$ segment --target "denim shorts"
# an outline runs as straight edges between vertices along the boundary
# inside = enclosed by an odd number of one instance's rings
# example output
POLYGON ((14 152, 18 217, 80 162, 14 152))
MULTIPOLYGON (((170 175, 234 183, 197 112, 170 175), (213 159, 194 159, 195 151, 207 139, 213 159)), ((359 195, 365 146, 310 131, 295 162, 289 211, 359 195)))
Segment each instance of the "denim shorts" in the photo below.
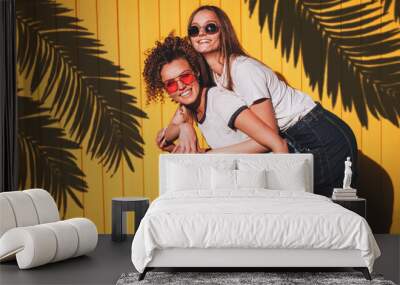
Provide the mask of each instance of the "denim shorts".
POLYGON ((334 187, 342 187, 344 175, 344 163, 347 157, 350 157, 353 164, 352 187, 356 187, 357 167, 357 144, 355 136, 351 129, 347 124, 334 114, 324 109, 318 102, 315 107, 294 125, 281 134, 288 142, 289 148, 292 152, 305 153, 312 153, 314 160, 314 193, 330 197, 334 187))

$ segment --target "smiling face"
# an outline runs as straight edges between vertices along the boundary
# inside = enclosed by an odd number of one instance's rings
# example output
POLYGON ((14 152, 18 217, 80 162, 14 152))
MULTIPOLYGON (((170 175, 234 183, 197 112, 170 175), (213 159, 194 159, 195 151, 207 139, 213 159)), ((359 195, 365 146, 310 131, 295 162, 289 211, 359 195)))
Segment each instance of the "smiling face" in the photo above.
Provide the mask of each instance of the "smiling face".
POLYGON ((220 45, 220 35, 221 33, 220 28, 216 33, 212 34, 206 34, 206 26, 211 23, 216 24, 219 28, 221 24, 217 16, 213 11, 207 10, 202 10, 197 12, 192 21, 191 26, 195 26, 199 28, 199 32, 198 36, 190 37, 191 42, 196 51, 203 54, 219 51, 220 45))
POLYGON ((190 74, 195 74, 194 73, 187 60, 180 58, 172 61, 172 62, 165 64, 162 68, 160 73, 162 82, 166 85, 170 85, 167 83, 176 82, 177 86, 176 91, 172 92, 168 92, 170 98, 176 102, 185 105, 189 105, 195 102, 199 94, 200 87, 197 79, 195 75, 194 76, 194 80, 189 80, 184 76, 190 74), (187 83, 191 81, 191 83, 187 83))

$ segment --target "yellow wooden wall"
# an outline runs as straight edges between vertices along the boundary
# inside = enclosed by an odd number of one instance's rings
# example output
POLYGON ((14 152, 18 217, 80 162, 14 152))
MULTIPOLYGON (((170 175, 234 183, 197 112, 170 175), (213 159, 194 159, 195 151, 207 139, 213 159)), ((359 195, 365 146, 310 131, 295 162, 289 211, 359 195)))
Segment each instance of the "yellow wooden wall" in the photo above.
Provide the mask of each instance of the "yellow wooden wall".
MULTIPOLYGON (((146 105, 143 80, 141 74, 143 67, 144 51, 154 45, 155 40, 161 39, 174 29, 177 35, 185 35, 186 23, 191 12, 201 4, 211 4, 221 7, 227 12, 246 50, 252 55, 282 74, 291 85, 311 95, 314 99, 346 121, 351 127, 356 135, 359 148, 364 154, 383 168, 390 176, 389 180, 369 175, 360 176, 375 184, 377 196, 391 182, 394 190, 391 233, 400 233, 400 181, 398 148, 400 144, 400 130, 386 119, 379 120, 368 113, 369 129, 362 127, 355 112, 350 112, 342 107, 340 96, 336 105, 332 107, 332 102, 325 92, 323 98, 319 100, 318 92, 310 87, 301 62, 295 68, 292 58, 287 62, 281 55, 279 48, 275 48, 273 43, 270 39, 266 27, 260 34, 257 12, 250 18, 247 4, 242 0, 215 0, 211 1, 199 0, 56 0, 72 10, 70 14, 81 19, 81 24, 99 39, 107 52, 104 56, 115 63, 120 65, 129 76, 128 84, 137 88, 129 92, 137 97, 137 105, 148 114, 148 119, 141 120, 141 133, 145 141, 144 149, 145 153, 144 159, 133 158, 135 172, 131 172, 125 164, 111 177, 96 160, 91 160, 85 151, 75 151, 80 166, 86 175, 88 186, 88 193, 78 195, 84 206, 83 210, 76 206, 72 200, 68 201, 67 217, 82 216, 90 218, 95 222, 100 233, 111 233, 111 198, 118 196, 146 196, 153 200, 158 194, 158 156, 160 152, 154 142, 157 130, 166 125, 175 109, 174 104, 170 102, 146 105)), ((361 169, 366 173, 370 173, 361 165, 361 169)), ((354 2, 362 2, 367 0, 354 0, 354 2)))

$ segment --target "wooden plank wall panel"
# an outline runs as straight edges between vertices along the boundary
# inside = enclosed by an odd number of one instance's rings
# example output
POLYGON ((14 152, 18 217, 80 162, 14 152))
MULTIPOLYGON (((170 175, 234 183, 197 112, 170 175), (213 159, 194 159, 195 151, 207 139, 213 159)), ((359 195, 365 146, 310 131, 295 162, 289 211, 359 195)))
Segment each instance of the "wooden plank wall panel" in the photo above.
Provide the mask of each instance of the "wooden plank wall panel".
MULTIPOLYGON (((104 193, 103 172, 101 164, 99 164, 97 160, 91 158, 91 155, 87 153, 86 148, 88 146, 89 138, 87 137, 82 144, 83 151, 82 154, 82 170, 86 175, 85 179, 88 186, 88 192, 84 194, 84 200, 85 216, 91 220, 96 224, 99 233, 105 233, 104 198, 104 193)), ((97 0, 79 0, 77 3, 77 17, 82 20, 81 25, 88 29, 92 33, 94 38, 98 39, 97 7, 97 0)), ((92 127, 89 128, 89 134, 92 130, 92 127)), ((98 66, 93 67, 98 70, 98 66)))
MULTIPOLYGON (((66 219, 76 217, 80 217, 84 216, 84 209, 80 208, 74 201, 71 196, 67 194, 67 204, 68 210, 65 216, 66 219)), ((59 3, 71 10, 67 12, 64 14, 73 17, 77 16, 76 4, 75 0, 63 0, 59 3)), ((75 149, 77 150, 72 150, 68 151, 76 158, 76 163, 78 167, 82 169, 82 153, 80 149, 75 149)), ((74 193, 81 203, 84 206, 84 200, 83 193, 78 192, 74 190, 74 193)), ((56 126, 63 129, 64 127, 64 120, 57 123, 56 122, 56 126)), ((64 132, 68 135, 68 131, 65 128, 64 132)), ((74 48, 74 52, 77 53, 77 48, 74 48)), ((58 29, 62 28, 57 23, 58 29)), ((50 99, 45 101, 50 104, 50 99)), ((72 138, 67 136, 67 138, 72 140, 72 138)))
MULTIPOLYGON (((157 131, 162 127, 162 111, 160 103, 153 103, 148 105, 144 104, 142 109, 148 114, 149 120, 144 120, 142 128, 143 132, 143 138, 145 142, 144 148, 146 157, 144 161, 144 195, 152 200, 158 196, 158 158, 160 151, 154 141, 157 131)), ((153 47, 157 39, 158 41, 160 37, 159 14, 159 0, 139 0, 140 26, 140 53, 142 57, 141 60, 141 70, 143 70, 144 52, 148 49, 153 47)), ((142 91, 142 100, 145 100, 145 95, 142 91)))
MULTIPOLYGON (((345 108, 344 106, 342 113, 342 119, 350 126, 354 133, 357 141, 358 148, 360 149, 362 144, 362 129, 361 124, 357 115, 354 104, 352 102, 352 106, 349 108, 345 108)), ((352 96, 352 94, 343 94, 344 97, 348 96, 352 96)), ((349 6, 354 5, 353 1, 348 3, 349 6)), ((360 169, 360 165, 358 163, 358 169, 360 169)), ((361 0, 355 0, 359 2, 361 0)), ((343 5, 343 8, 345 8, 345 5, 343 5)))
MULTIPOLYGON (((360 160, 359 167, 359 192, 360 196, 367 197, 368 203, 367 216, 369 217, 369 221, 373 228, 378 228, 382 225, 381 218, 375 217, 378 215, 384 218, 384 209, 380 206, 384 204, 385 193, 387 189, 382 188, 382 183, 383 173, 380 169, 381 159, 382 161, 381 152, 381 120, 374 117, 368 109, 367 115, 368 121, 368 127, 362 127, 361 132, 362 137, 361 144, 359 147, 360 160), (375 216, 371 216, 373 212, 375 216)), ((366 0, 360 0, 360 5, 369 1, 366 0)), ((380 13, 383 11, 379 10, 375 13, 380 13)))
MULTIPOLYGON (((258 19, 257 14, 253 14, 253 15, 250 19, 248 5, 243 5, 241 12, 241 16, 242 22, 241 20, 242 27, 241 25, 242 44, 246 52, 255 58, 261 61, 262 55, 262 46, 261 35, 259 32, 258 19)), ((258 11, 258 2, 255 8, 255 11, 258 11)))
POLYGON ((400 234, 400 170, 399 163, 400 159, 399 155, 398 148, 400 144, 400 132, 399 128, 395 126, 391 123, 387 121, 382 121, 382 150, 381 148, 382 156, 382 160, 381 165, 387 175, 384 176, 382 182, 382 189, 391 189, 393 193, 386 193, 384 194, 390 197, 384 197, 391 201, 392 199, 392 205, 389 205, 393 208, 392 216, 391 233, 396 234, 400 234))
POLYGON ((238 0, 221 0, 220 6, 226 13, 230 19, 232 23, 239 40, 241 40, 241 16, 242 2, 244 1, 238 0))
MULTIPOLYGON (((393 201, 392 208, 393 206, 392 218, 391 233, 400 234, 400 157, 398 149, 400 144, 400 129, 387 120, 383 119, 381 120, 382 127, 381 140, 382 144, 381 149, 382 157, 381 166, 388 175, 383 178, 382 185, 382 189, 393 189, 392 197, 393 201)), ((394 19, 394 0, 388 12, 388 19, 394 19)), ((398 50, 392 54, 400 57, 400 50, 398 50)), ((400 38, 398 34, 395 38, 400 38)), ((400 25, 398 21, 396 25, 400 25)), ((392 26, 396 24, 393 23, 392 26)))
POLYGON ((211 5, 215 6, 220 7, 221 3, 221 0, 200 0, 202 6, 203 5, 211 5))
MULTIPOLYGON (((54 98, 54 93, 50 94, 49 99, 41 103, 42 94, 45 88, 41 85, 37 86, 36 90, 33 93, 31 90, 31 86, 33 78, 33 75, 30 71, 28 73, 31 73, 29 77, 26 70, 24 74, 23 80, 20 81, 24 83, 22 86, 26 90, 21 91, 21 95, 29 97, 38 104, 40 104, 40 108, 50 108, 52 101, 54 98)), ((31 175, 28 173, 27 182, 27 186, 35 188, 41 183, 35 179, 33 180, 31 175)), ((46 132, 39 128, 38 131, 38 137, 40 142, 46 142, 46 132)), ((38 7, 34 7, 33 15, 36 17, 41 14, 38 7)), ((62 127, 59 121, 55 121, 51 126, 57 128, 63 128, 62 127)), ((28 169, 36 166, 29 160, 27 164, 28 169)), ((58 31, 58 28, 55 18, 51 20, 51 24, 55 26, 58 31)), ((43 80, 47 80, 49 77, 49 72, 46 73, 43 80)), ((63 208, 59 209, 60 217, 63 213, 63 208)), ((50 112, 43 112, 42 115, 50 115, 50 112)), ((55 192, 55 198, 59 198, 57 195, 61 192, 55 192)), ((21 87, 19 84, 19 77, 17 80, 18 88, 21 87)), ((76 211, 76 208, 72 209, 76 211)), ((50 190, 49 188, 45 190, 50 190)))
MULTIPOLYGON (((314 89, 311 85, 309 76, 305 71, 303 67, 300 72, 301 72, 301 78, 302 82, 301 91, 305 93, 311 97, 314 101, 319 102, 320 102, 320 98, 319 97, 317 88, 314 89)), ((304 66, 304 59, 300 53, 299 59, 301 67, 302 66, 304 66)), ((301 31, 305 30, 304 28, 305 24, 303 22, 302 25, 300 29, 301 31)), ((279 43, 278 48, 280 44, 281 43, 279 43)), ((283 61, 284 61, 283 57, 282 60, 283 61)), ((279 55, 280 57, 282 56, 280 55, 279 55)))
MULTIPOLYGON (((32 100, 36 101, 40 101, 41 95, 43 91, 43 87, 39 85, 36 90, 36 91, 32 93, 31 90, 31 86, 33 74, 31 73, 29 77, 27 78, 26 83, 26 91, 28 95, 32 100)), ((43 141, 45 138, 42 130, 40 128, 39 130, 40 134, 39 135, 40 140, 43 141)), ((51 104, 48 99, 46 103, 45 101, 41 106, 42 107, 49 107, 51 104)), ((32 184, 30 184, 30 186, 35 187, 38 183, 38 181, 34 181, 30 180, 32 184)), ((34 16, 38 15, 39 13, 37 6, 36 8, 35 6, 34 12, 34 16)), ((60 127, 59 123, 55 123, 55 127, 60 127)), ((63 212, 59 210, 60 216, 63 212)), ((28 166, 32 167, 32 164, 28 166)), ((29 185, 29 181, 28 184, 29 185)))
MULTIPOLYGON (((324 108, 333 113, 335 113, 334 110, 332 103, 332 98, 329 97, 326 91, 327 85, 327 77, 325 74, 324 79, 324 83, 322 87, 320 89, 318 85, 317 84, 316 90, 318 93, 320 103, 324 106, 324 108), (322 97, 319 95, 322 94, 322 97)), ((322 47, 322 40, 320 43, 316 43, 316 47, 317 49, 317 45, 321 51, 322 47)), ((320 0, 319 3, 324 2, 320 0)), ((325 72, 327 72, 327 69, 325 69, 325 72)))
MULTIPOLYGON (((118 28, 116 19, 117 17, 117 5, 116 1, 102 0, 98 0, 97 4, 98 6, 98 35, 100 40, 104 46, 103 47, 107 52, 103 56, 117 64, 119 63, 118 44, 118 28)), ((107 169, 103 166, 104 188, 104 200, 105 228, 105 233, 111 233, 111 201, 113 197, 120 197, 124 195, 123 175, 123 163, 118 168, 114 175, 111 171, 107 173, 107 169)), ((100 86, 100 90, 102 90, 101 85, 100 86)))
POLYGON ((186 32, 188 20, 192 12, 200 6, 200 1, 198 0, 180 0, 180 29, 181 35, 185 35, 188 33, 186 32))
MULTIPOLYGON (((336 102, 333 98, 333 94, 328 94, 327 90, 328 88, 328 71, 326 67, 325 70, 325 76, 323 88, 323 94, 322 98, 321 103, 326 109, 333 113, 340 118, 342 118, 342 96, 340 88, 338 86, 338 92, 336 96, 336 102)), ((340 78, 341 74, 340 68, 337 72, 337 78, 340 78)), ((320 3, 324 1, 320 0, 320 3)), ((327 62, 328 64, 328 60, 327 58, 327 62)))
MULTIPOLYGON (((261 32, 262 58, 261 58, 264 63, 280 77, 284 78, 282 65, 283 59, 279 48, 280 44, 280 40, 276 46, 269 32, 269 26, 266 18, 265 24, 261 32)), ((258 17, 257 10, 253 11, 253 17, 258 17)), ((247 10, 247 5, 242 8, 247 10)), ((301 78, 301 72, 300 75, 301 78)))
MULTIPOLYGON (((39 102, 43 91, 43 87, 39 85, 36 90, 36 91, 32 93, 31 90, 31 85, 33 77, 33 73, 31 73, 29 77, 25 79, 27 79, 25 83, 26 83, 26 91, 29 97, 33 100, 37 102, 39 102)), ((42 129, 38 129, 39 133, 40 142, 41 141, 45 140, 45 138, 42 129)), ((46 103, 45 101, 41 106, 41 107, 48 108, 51 104, 48 99, 46 103)), ((34 181, 30 180, 31 182, 30 186, 32 187, 36 187, 38 183, 38 181, 34 181)), ((36 17, 40 12, 36 6, 33 13, 36 17)), ((61 126, 58 122, 54 124, 54 126, 59 127, 61 126)), ((61 208, 59 211, 61 217, 62 212, 61 208)), ((30 164, 29 167, 34 167, 34 166, 30 164)), ((32 178, 33 177, 29 175, 28 177, 32 178)), ((48 76, 47 73, 46 76, 48 76)), ((29 186, 29 181, 28 184, 29 186)))
MULTIPOLYGON (((131 52, 139 50, 139 25, 138 0, 118 0, 118 13, 119 39, 120 43, 119 45, 121 66, 124 70, 124 73, 128 74, 131 77, 124 79, 128 82, 129 86, 133 86, 135 89, 126 91, 129 95, 135 96, 136 100, 135 106, 140 109, 142 109, 143 102, 141 96, 140 76, 141 72, 140 67, 140 56, 138 52, 131 52)), ((132 161, 134 166, 134 171, 131 171, 125 161, 124 164, 124 173, 123 178, 124 192, 124 196, 143 196, 144 174, 143 159, 130 155, 132 161)), ((128 215, 127 224, 128 222, 128 233, 133 232, 133 223, 132 216, 128 215)), ((140 132, 142 132, 143 119, 139 119, 137 118, 140 124, 140 132)))
MULTIPOLYGON (((328 82, 326 76, 325 80, 324 93, 324 97, 330 98, 329 99, 330 103, 327 103, 331 106, 330 111, 337 115, 340 118, 342 118, 343 106, 342 100, 342 96, 340 88, 338 86, 338 89, 336 97, 336 101, 332 98, 333 94, 328 94, 327 89, 328 82)), ((337 78, 340 78, 341 74, 341 69, 337 70, 337 78)), ((325 106, 327 105, 326 103, 325 106)))
MULTIPOLYGON (((289 56, 285 55, 284 57, 280 56, 281 60, 281 64, 282 68, 281 72, 283 76, 287 81, 290 86, 297 89, 301 89, 302 85, 302 75, 300 71, 300 68, 299 70, 295 67, 294 60, 294 54, 293 47, 291 47, 289 56)), ((278 44, 279 48, 281 44, 281 40, 278 44)))

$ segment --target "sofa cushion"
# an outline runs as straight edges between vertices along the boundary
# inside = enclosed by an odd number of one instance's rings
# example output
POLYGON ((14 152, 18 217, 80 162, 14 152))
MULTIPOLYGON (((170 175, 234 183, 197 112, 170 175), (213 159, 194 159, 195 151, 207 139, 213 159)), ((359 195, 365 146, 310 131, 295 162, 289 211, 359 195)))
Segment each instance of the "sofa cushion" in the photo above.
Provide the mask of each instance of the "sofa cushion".
POLYGON ((17 227, 31 226, 34 225, 39 224, 39 220, 35 206, 30 196, 25 193, 21 191, 14 191, 10 192, 5 192, 1 193, 1 196, 8 200, 11 207, 16 224, 17 227))
POLYGON ((59 213, 55 202, 50 193, 42 189, 30 189, 22 191, 22 192, 30 196, 30 197, 34 203, 35 209, 38 216, 39 224, 55 222, 60 220, 59 213))

